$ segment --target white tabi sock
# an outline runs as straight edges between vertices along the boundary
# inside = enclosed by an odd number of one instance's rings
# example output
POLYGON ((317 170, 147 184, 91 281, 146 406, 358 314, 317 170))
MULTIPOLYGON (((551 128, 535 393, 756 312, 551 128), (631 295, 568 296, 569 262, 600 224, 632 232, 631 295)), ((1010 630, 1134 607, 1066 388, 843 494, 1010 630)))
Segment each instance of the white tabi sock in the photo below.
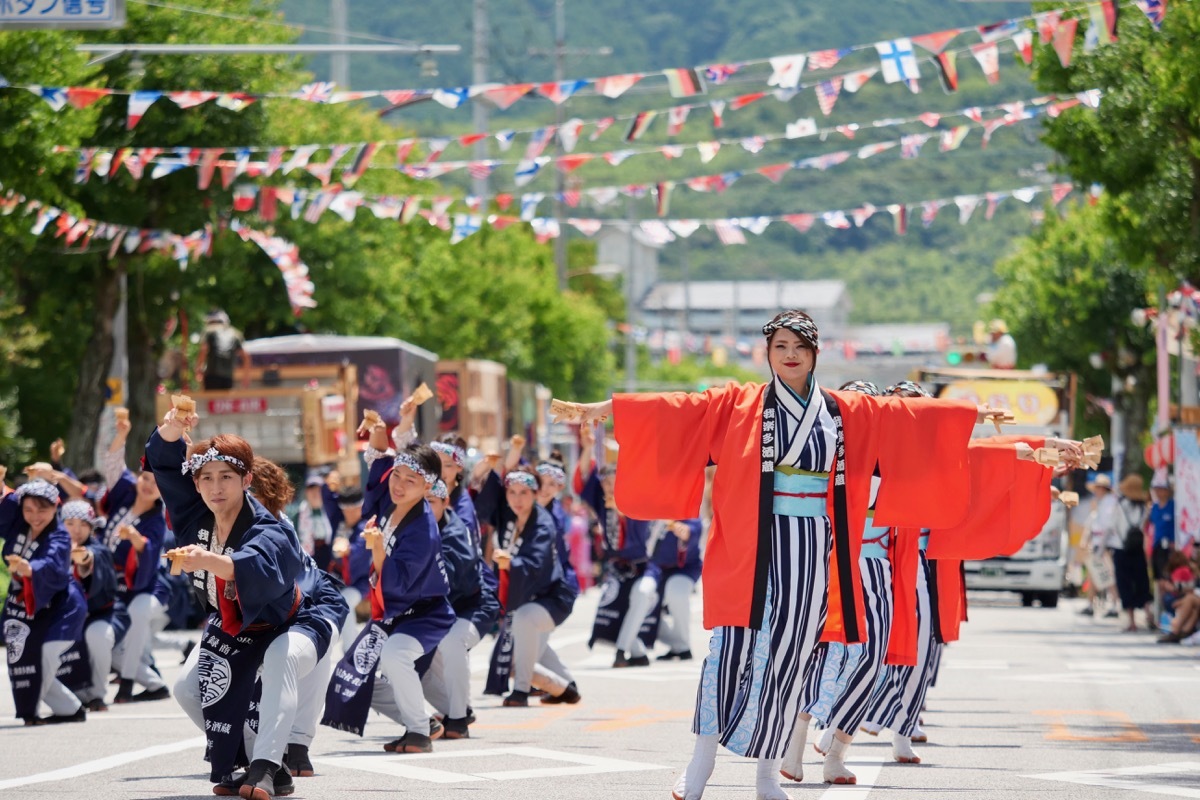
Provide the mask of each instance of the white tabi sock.
POLYGON ((780 786, 779 779, 780 759, 759 758, 757 764, 756 786, 757 800, 791 800, 790 796, 780 786))
POLYGON ((824 756, 829 753, 834 741, 834 728, 830 727, 825 729, 819 741, 814 745, 814 749, 820 754, 824 756))
POLYGON ((919 723, 914 729, 911 737, 912 741, 920 743, 927 742, 928 738, 927 734, 923 729, 919 723))
POLYGON ((823 769, 823 778, 825 783, 838 784, 852 783, 856 781, 856 776, 846 768, 844 761, 850 743, 834 738, 825 758, 823 769))
POLYGON ((795 782, 803 782, 803 764, 804 750, 806 746, 808 730, 810 719, 798 716, 781 768, 785 777, 795 782))
POLYGON ((692 759, 687 768, 676 783, 673 793, 675 797, 681 800, 701 800, 708 780, 713 772, 719 739, 715 734, 708 735, 702 734, 697 736, 692 759))
POLYGON ((893 740, 893 755, 895 760, 902 763, 920 763, 920 759, 917 753, 912 749, 910 737, 895 734, 893 740))

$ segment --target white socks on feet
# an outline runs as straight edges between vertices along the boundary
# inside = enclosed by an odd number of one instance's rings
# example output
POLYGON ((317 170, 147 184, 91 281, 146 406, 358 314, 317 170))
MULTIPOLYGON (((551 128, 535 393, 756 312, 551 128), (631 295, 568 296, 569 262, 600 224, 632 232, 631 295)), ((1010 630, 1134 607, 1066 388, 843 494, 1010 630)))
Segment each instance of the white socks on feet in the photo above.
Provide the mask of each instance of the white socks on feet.
POLYGON ((827 751, 823 768, 823 779, 825 783, 838 784, 856 784, 856 776, 847 769, 844 762, 850 743, 834 738, 827 751))
POLYGON ((920 759, 917 753, 912 749, 910 737, 895 734, 893 740, 893 755, 895 760, 900 763, 920 763, 920 759))
POLYGON ((692 759, 684 773, 676 783, 673 793, 677 800, 701 800, 705 787, 714 769, 719 737, 715 735, 697 735, 692 759))
POLYGON ((807 740, 808 728, 811 719, 802 716, 797 718, 794 730, 785 757, 782 761, 781 770, 786 779, 796 782, 803 782, 803 758, 807 740))
POLYGON ((814 749, 821 755, 824 756, 828 754, 834 740, 834 728, 830 727, 825 729, 819 741, 814 745, 814 749))
POLYGON ((780 787, 779 779, 780 759, 772 759, 760 758, 757 762, 757 773, 756 782, 757 800, 791 800, 790 796, 780 787))

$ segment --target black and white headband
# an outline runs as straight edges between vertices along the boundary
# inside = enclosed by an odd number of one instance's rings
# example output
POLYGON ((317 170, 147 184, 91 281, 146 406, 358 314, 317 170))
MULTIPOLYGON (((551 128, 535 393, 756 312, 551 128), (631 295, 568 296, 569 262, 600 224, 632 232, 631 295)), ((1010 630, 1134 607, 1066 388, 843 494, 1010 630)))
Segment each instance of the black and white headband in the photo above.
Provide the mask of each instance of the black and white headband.
POLYGON ((881 393, 877 385, 871 382, 862 380, 856 380, 847 383, 840 388, 840 391, 851 391, 866 394, 870 396, 879 397, 881 393))
POLYGON ((528 472, 520 471, 515 471, 507 474, 504 481, 506 488, 516 485, 524 486, 535 492, 539 489, 537 478, 528 472))
POLYGON ((463 449, 454 445, 442 442, 433 442, 430 446, 436 452, 450 456, 456 465, 461 468, 465 466, 466 454, 463 449))
POLYGON ((903 380, 886 388, 885 394, 890 395, 913 397, 931 397, 930 393, 917 383, 909 380, 903 380))
POLYGON ((769 339, 776 330, 787 328, 809 343, 815 351, 819 348, 819 335, 816 323, 807 314, 793 313, 772 321, 763 326, 762 333, 769 339))
POLYGON ((60 497, 58 489, 48 482, 42 479, 34 479, 24 484, 16 489, 16 494, 18 502, 22 501, 27 496, 37 497, 56 505, 58 504, 60 497))
POLYGON ((427 485, 432 486, 438 480, 438 476, 432 474, 425 470, 418 459, 410 453, 406 452, 402 452, 395 457, 393 464, 393 469, 405 467, 416 473, 422 477, 427 485))
POLYGON ((214 447, 210 447, 206 452, 194 454, 183 462, 181 469, 182 474, 196 475, 207 463, 219 461, 228 463, 243 475, 247 472, 245 464, 238 458, 222 454, 214 447))
POLYGON ((63 521, 73 519, 85 521, 90 523, 94 521, 96 516, 91 504, 83 500, 73 500, 62 505, 61 514, 63 521))
POLYGON ((448 500, 448 490, 444 480, 438 478, 429 489, 429 494, 435 498, 441 500, 448 500))

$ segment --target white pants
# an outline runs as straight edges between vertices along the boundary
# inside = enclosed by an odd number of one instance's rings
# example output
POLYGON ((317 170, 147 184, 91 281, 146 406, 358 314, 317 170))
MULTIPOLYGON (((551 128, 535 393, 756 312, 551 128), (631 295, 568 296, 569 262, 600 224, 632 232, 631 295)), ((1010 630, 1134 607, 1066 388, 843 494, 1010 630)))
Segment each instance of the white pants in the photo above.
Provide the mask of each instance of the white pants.
MULTIPOLYGON (((315 647, 307 635, 294 631, 290 631, 276 638, 266 650, 262 664, 263 689, 259 709, 259 731, 257 736, 247 725, 245 732, 246 749, 252 760, 265 759, 279 766, 297 715, 299 684, 313 671, 318 661, 315 647)), ((197 645, 190 654, 174 687, 174 695, 180 706, 201 731, 205 730, 200 694, 198 666, 201 647, 197 645)))
POLYGON ((45 703, 55 716, 69 716, 74 714, 81 708, 80 700, 57 679, 56 675, 61 663, 62 656, 73 645, 73 641, 45 641, 41 651, 41 676, 40 701, 45 703))
POLYGON ((557 693, 551 687, 565 688, 573 679, 569 671, 549 644, 549 637, 556 627, 548 611, 539 603, 529 602, 517 609, 512 616, 513 655, 512 668, 514 690, 528 692, 533 686, 557 693))
POLYGON ((341 631, 341 638, 342 646, 347 649, 351 647, 360 632, 360 626, 357 620, 356 608, 363 599, 362 593, 354 587, 346 586, 339 591, 349 606, 349 612, 341 631))
POLYGON ((665 614, 660 615, 658 638, 668 647, 670 652, 675 653, 690 651, 690 598, 696 583, 689 576, 679 573, 671 576, 666 580, 663 590, 663 601, 665 606, 669 607, 669 615, 665 614))
POLYGON ((115 644, 115 632, 111 623, 104 619, 97 619, 86 626, 84 634, 89 656, 91 675, 91 686, 76 693, 80 700, 88 702, 94 699, 104 699, 106 692, 113 659, 113 651, 115 644))
POLYGON ((466 717, 470 698, 470 651, 482 638, 471 620, 460 618, 453 625, 434 653, 431 664, 422 680, 425 698, 438 712, 451 719, 462 719, 466 717))
POLYGON ((628 607, 617 637, 616 644, 617 649, 626 653, 631 657, 646 656, 646 650, 638 635, 641 625, 653 610, 657 595, 657 582, 653 577, 644 575, 634 583, 630 593, 628 607))
MULTIPOLYGON (((392 691, 392 698, 400 723, 410 732, 428 736, 430 728, 429 719, 425 707, 421 681, 417 674, 415 663, 424 653, 424 648, 416 638, 400 633, 393 633, 384 645, 380 659, 380 667, 392 691)), ((388 713, 381 707, 381 713, 388 713)))
POLYGON ((152 593, 148 592, 135 596, 128 605, 130 624, 126 635, 114 656, 117 661, 120 678, 133 680, 150 690, 155 690, 165 685, 164 681, 149 665, 151 659, 145 657, 152 640, 154 619, 164 611, 162 604, 152 593))
POLYGON ((330 624, 332 630, 330 643, 325 655, 308 674, 300 680, 298 687, 298 706, 287 744, 296 744, 308 747, 313 741, 324 707, 327 689, 337 659, 335 655, 338 651, 338 631, 330 624))

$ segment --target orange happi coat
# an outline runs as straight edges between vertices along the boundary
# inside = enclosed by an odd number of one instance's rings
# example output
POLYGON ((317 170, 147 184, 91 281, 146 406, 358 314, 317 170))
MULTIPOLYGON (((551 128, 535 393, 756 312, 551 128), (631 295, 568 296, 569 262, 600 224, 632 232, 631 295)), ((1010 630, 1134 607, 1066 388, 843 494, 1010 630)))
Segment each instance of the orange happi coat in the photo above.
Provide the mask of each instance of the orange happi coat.
MULTIPOLYGON (((768 384, 729 385, 697 394, 677 393, 613 396, 615 434, 622 450, 616 482, 616 503, 623 513, 643 519, 679 519, 697 516, 703 493, 706 466, 717 464, 712 499, 714 513, 703 570, 705 628, 724 626, 759 628, 762 624, 772 531, 772 472, 762 464, 762 419, 768 384)), ((828 392, 811 402, 834 401, 840 410, 845 438, 845 492, 844 510, 839 511, 833 478, 826 506, 836 532, 830 565, 829 607, 824 640, 856 642, 864 640, 866 625, 858 560, 874 465, 878 462, 883 479, 876 502, 876 524, 953 526, 966 514, 969 492, 966 444, 977 417, 973 404, 929 399, 876 398, 854 392, 828 392)))

